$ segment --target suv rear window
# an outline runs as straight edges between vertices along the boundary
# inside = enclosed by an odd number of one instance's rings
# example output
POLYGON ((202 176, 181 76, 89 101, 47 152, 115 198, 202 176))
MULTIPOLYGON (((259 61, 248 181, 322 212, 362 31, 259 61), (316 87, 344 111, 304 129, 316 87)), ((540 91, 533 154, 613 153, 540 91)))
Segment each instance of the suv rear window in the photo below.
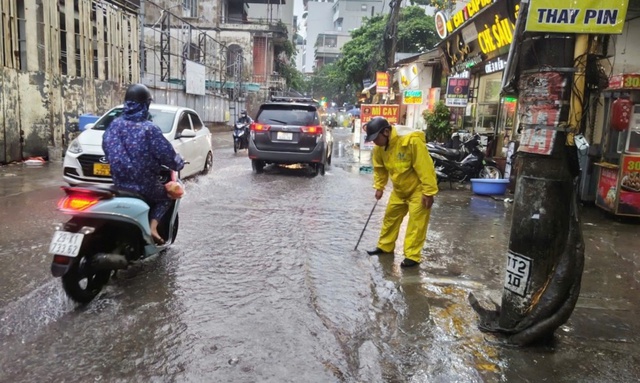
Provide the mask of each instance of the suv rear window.
POLYGON ((256 119, 256 122, 267 124, 288 125, 302 126, 319 125, 320 122, 315 108, 306 106, 284 105, 271 105, 267 106, 263 106, 256 119))

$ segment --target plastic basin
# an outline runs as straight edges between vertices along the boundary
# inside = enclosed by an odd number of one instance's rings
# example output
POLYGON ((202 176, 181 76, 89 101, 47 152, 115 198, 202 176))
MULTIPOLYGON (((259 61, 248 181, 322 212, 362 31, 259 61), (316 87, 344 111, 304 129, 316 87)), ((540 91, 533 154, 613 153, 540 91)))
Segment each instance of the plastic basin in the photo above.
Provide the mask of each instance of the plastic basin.
POLYGON ((472 189, 473 193, 480 195, 504 195, 506 192, 509 183, 509 179, 487 179, 475 178, 470 180, 472 185, 472 189))

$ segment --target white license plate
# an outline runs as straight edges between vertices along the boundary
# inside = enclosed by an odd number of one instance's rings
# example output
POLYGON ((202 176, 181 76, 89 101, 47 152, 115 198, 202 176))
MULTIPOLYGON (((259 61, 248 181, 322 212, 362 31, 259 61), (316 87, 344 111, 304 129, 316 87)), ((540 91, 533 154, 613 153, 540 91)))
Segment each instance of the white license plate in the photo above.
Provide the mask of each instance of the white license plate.
POLYGON ((53 236, 49 249, 49 253, 58 255, 62 255, 70 257, 76 257, 79 253, 81 246, 83 240, 84 234, 78 233, 73 233, 62 231, 56 231, 53 236))
POLYGON ((292 140, 293 138, 293 133, 289 132, 277 132, 277 139, 280 140, 292 140))

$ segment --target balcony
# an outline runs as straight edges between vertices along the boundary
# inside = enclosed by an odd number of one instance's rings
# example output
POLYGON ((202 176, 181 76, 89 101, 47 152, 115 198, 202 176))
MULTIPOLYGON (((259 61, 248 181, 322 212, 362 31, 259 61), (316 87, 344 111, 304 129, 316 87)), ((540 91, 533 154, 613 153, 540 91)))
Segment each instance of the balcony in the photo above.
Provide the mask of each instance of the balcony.
POLYGON ((278 74, 265 75, 261 74, 254 74, 252 77, 254 83, 260 84, 262 88, 277 89, 286 89, 286 82, 285 78, 278 74))

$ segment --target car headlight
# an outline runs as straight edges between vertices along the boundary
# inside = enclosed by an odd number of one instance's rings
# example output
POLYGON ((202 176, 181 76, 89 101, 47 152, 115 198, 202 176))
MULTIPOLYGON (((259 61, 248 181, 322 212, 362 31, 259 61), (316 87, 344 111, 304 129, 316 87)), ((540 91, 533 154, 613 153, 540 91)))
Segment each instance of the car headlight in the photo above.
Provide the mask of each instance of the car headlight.
POLYGON ((67 150, 69 152, 74 154, 78 154, 83 152, 82 147, 77 138, 70 143, 70 144, 67 150))

